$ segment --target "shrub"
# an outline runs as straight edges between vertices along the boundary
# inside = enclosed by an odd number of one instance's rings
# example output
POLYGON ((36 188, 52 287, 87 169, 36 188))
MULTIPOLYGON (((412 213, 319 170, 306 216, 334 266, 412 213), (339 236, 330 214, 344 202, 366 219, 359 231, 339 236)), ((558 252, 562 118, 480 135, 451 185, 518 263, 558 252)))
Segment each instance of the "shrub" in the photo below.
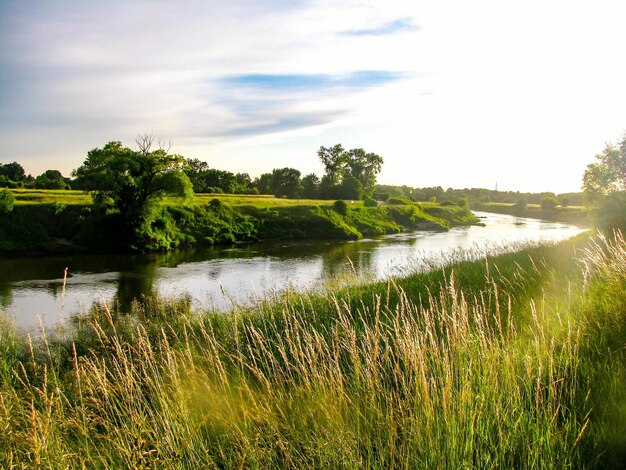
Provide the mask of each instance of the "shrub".
POLYGON ((333 210, 339 214, 344 216, 348 214, 349 208, 348 204, 344 201, 342 200, 338 200, 333 203, 333 210))
POLYGON ((364 200, 364 206, 367 207, 377 207, 378 205, 377 201, 375 199, 368 197, 364 200))
POLYGON ((526 211, 527 207, 527 203, 526 199, 522 198, 520 198, 514 205, 514 213, 518 215, 522 214, 526 211))
POLYGON ((13 209, 15 199, 12 193, 9 190, 5 189, 0 192, 0 214, 6 214, 12 211, 13 209))
POLYGON ((407 205, 411 204, 411 202, 408 198, 404 197, 391 197, 385 202, 390 205, 407 205))
POLYGON ((557 199, 555 197, 551 196, 547 196, 543 198, 542 197, 541 205, 542 209, 547 212, 552 211, 557 207, 558 203, 557 199))

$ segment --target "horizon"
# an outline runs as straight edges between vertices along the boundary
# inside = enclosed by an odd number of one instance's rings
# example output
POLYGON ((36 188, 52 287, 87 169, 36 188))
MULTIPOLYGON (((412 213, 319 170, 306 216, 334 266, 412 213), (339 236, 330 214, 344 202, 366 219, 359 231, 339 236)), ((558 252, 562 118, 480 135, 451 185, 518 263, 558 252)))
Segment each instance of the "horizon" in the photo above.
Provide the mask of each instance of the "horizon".
POLYGON ((614 64, 626 39, 621 23, 626 14, 624 2, 605 0, 590 5, 561 1, 504 5, 498 1, 450 2, 421 5, 406 1, 353 1, 340 3, 317 0, 213 3, 190 0, 180 4, 141 1, 83 2, 52 1, 34 6, 14 0, 1 1, 0 64, 0 133, 5 144, 0 152, 0 163, 19 162, 33 177, 48 169, 59 169, 66 177, 85 160, 88 151, 118 140, 130 148, 138 134, 151 133, 173 142, 171 152, 206 161, 212 168, 255 176, 286 166, 321 176, 323 168, 316 155, 318 147, 340 143, 346 148, 363 148, 384 158, 379 184, 416 187, 479 188, 526 192, 580 192, 584 170, 604 148, 605 143, 617 140, 626 127, 626 69, 614 64))

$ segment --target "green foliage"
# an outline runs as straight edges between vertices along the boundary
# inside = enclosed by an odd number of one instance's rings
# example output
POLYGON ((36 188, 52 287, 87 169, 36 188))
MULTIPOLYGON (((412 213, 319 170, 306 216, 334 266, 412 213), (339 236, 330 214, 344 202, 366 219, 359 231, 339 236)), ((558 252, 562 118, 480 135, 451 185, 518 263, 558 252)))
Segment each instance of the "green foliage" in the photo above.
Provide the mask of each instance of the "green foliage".
POLYGON ((150 218, 154 213, 154 204, 165 196, 175 196, 189 199, 193 194, 190 180, 183 172, 185 160, 182 156, 168 154, 163 150, 149 151, 149 145, 138 152, 122 146, 121 142, 110 142, 101 149, 97 148, 90 151, 83 165, 75 171, 75 176, 83 181, 85 185, 95 192, 94 201, 101 206, 114 208, 119 211, 125 221, 128 232, 127 237, 134 242, 143 238, 146 225, 151 223, 150 218))
POLYGON ((309 199, 314 199, 318 197, 319 193, 320 179, 313 173, 305 175, 302 179, 302 197, 309 199))
POLYGON ((514 213, 517 215, 523 215, 525 212, 527 208, 527 202, 525 198, 520 198, 514 205, 514 213))
POLYGON ((596 155, 596 162, 588 165, 583 178, 583 189, 592 208, 596 224, 601 228, 606 229, 619 228, 626 229, 626 133, 620 142, 614 144, 608 143, 601 154, 596 155))
POLYGON ((15 183, 23 181, 26 179, 24 168, 20 164, 16 162, 11 162, 13 163, 0 164, 0 178, 7 182, 13 182, 15 183))
POLYGON ((333 203, 333 210, 339 214, 343 216, 347 215, 349 211, 349 207, 345 200, 338 200, 333 203))
POLYGON ((12 193, 8 189, 0 190, 0 214, 6 214, 10 213, 13 209, 15 199, 12 193))
POLYGON ((558 205, 558 200, 553 196, 547 196, 542 199, 541 204, 542 209, 546 212, 551 212, 555 210, 558 205))
POLYGON ((408 198, 404 197, 399 197, 393 196, 395 197, 389 197, 386 202, 389 205, 410 205, 413 203, 408 198))
POLYGON ((63 177, 63 175, 57 170, 47 170, 42 174, 36 177, 34 183, 34 187, 38 189, 70 189, 69 182, 70 184, 70 180, 63 177))
POLYGON ((270 188, 272 193, 277 197, 298 198, 302 192, 302 183, 300 179, 301 172, 295 169, 285 167, 287 168, 275 169, 272 171, 270 188))
POLYGON ((372 195, 376 182, 376 177, 381 170, 383 159, 379 155, 372 153, 366 153, 363 149, 359 148, 344 150, 340 144, 327 148, 322 146, 318 151, 318 155, 325 167, 325 175, 320 186, 321 197, 330 198, 361 199, 363 194, 372 195))
POLYGON ((374 199, 370 197, 366 197, 364 200, 364 206, 367 207, 376 207, 378 206, 378 202, 374 199))

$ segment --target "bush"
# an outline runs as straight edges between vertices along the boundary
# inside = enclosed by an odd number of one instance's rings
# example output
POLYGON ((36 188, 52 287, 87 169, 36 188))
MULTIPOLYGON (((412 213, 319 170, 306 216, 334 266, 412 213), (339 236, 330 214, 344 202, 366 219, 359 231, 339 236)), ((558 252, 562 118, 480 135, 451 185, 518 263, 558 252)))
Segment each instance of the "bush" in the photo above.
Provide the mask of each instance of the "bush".
POLYGON ((0 214, 6 214, 10 213, 13 209, 15 199, 12 193, 9 190, 5 189, 0 192, 0 214))
POLYGON ((404 197, 391 197, 385 202, 390 205, 407 205, 411 204, 411 202, 408 198, 404 197))
POLYGON ((514 213, 518 215, 522 214, 526 211, 527 207, 527 203, 526 199, 522 198, 520 198, 514 205, 514 213))
POLYGON ((542 209, 547 212, 553 211, 558 205, 558 200, 553 196, 547 196, 543 198, 542 197, 541 205, 542 209))
POLYGON ((364 206, 367 207, 377 207, 378 205, 377 201, 375 199, 368 197, 364 200, 364 206))
POLYGON ((333 206, 333 210, 339 214, 344 216, 348 214, 349 208, 348 204, 344 201, 342 200, 338 200, 334 202, 333 206))

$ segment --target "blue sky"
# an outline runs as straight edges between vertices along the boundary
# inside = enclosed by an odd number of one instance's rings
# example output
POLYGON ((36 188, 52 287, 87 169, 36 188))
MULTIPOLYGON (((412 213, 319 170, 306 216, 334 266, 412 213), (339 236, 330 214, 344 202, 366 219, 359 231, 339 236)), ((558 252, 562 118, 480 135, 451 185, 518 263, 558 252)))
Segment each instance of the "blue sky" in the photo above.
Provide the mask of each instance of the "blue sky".
POLYGON ((256 175, 289 165, 305 172, 323 173, 315 152, 321 146, 362 147, 385 158, 379 182, 414 186, 483 187, 526 191, 578 191, 584 169, 608 141, 618 139, 626 128, 626 67, 621 59, 626 38, 626 5, 622 0, 573 1, 395 1, 286 1, 135 1, 50 0, 43 2, 0 1, 0 162, 20 161, 34 175, 52 167, 67 174, 84 160, 88 151, 115 139, 131 146, 137 133, 153 133, 173 142, 172 151, 207 161, 211 167, 256 175))

